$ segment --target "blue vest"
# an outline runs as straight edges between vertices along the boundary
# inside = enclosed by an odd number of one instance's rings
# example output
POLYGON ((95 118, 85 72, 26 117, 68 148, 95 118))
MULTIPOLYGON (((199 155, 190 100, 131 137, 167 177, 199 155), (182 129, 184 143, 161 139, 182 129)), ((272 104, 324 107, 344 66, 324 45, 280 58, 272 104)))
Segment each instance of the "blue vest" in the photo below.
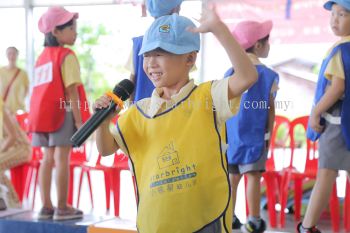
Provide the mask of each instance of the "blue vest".
MULTIPOLYGON (((314 107, 318 103, 324 94, 326 89, 327 85, 329 85, 329 81, 325 78, 324 74, 327 66, 332 57, 340 50, 343 64, 344 68, 345 78, 345 90, 343 102, 341 112, 341 125, 342 131, 348 150, 350 150, 350 42, 346 42, 339 45, 335 47, 327 57, 323 60, 320 71, 314 100, 314 107)), ((316 141, 321 135, 313 130, 309 125, 308 127, 307 132, 307 136, 311 141, 316 141)), ((324 118, 321 119, 321 124, 324 124, 324 118)))
POLYGON ((143 69, 143 56, 138 55, 142 45, 143 37, 144 36, 141 36, 133 38, 133 61, 135 73, 135 94, 134 101, 137 101, 151 96, 154 89, 155 88, 152 82, 151 82, 146 74, 143 69))
MULTIPOLYGON (((231 164, 248 164, 256 162, 262 156, 265 146, 265 135, 268 123, 268 114, 269 110, 271 89, 274 82, 278 82, 279 78, 277 73, 263 65, 256 65, 259 77, 257 82, 246 92, 242 96, 240 107, 238 114, 226 121, 227 138, 227 142, 229 146, 227 151, 228 163, 231 164)), ((232 68, 225 73, 225 77, 231 76, 234 72, 232 68)))

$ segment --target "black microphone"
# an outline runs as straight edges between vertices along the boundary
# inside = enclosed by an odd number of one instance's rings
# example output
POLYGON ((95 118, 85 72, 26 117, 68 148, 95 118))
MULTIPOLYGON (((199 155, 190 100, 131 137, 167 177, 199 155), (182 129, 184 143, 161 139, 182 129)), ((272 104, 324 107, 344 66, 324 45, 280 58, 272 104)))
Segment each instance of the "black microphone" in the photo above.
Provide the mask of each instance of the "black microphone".
MULTIPOLYGON (((81 146, 85 141, 96 129, 106 118, 108 115, 115 111, 115 109, 117 105, 114 101, 111 101, 109 106, 106 108, 101 109, 97 109, 95 113, 86 121, 70 139, 74 146, 81 146)), ((124 101, 129 98, 132 93, 134 89, 134 85, 133 82, 127 79, 123 79, 119 84, 117 84, 113 90, 113 93, 117 96, 123 101, 124 101)))

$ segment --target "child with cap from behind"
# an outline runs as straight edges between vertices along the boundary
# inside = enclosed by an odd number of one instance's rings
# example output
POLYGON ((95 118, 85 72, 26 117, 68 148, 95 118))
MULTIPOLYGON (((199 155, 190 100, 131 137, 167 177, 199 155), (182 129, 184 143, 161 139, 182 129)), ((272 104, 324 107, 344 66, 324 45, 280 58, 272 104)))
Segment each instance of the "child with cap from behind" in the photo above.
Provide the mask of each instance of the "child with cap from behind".
POLYGON ((39 180, 41 197, 43 206, 39 213, 38 219, 46 219, 63 220, 81 218, 83 215, 82 211, 71 207, 67 205, 68 186, 69 174, 69 155, 72 145, 70 138, 74 133, 83 123, 82 118, 87 112, 79 106, 85 106, 85 99, 81 99, 84 95, 80 73, 79 63, 73 51, 63 46, 66 45, 74 45, 77 35, 77 31, 76 33, 78 13, 73 13, 66 10, 62 7, 50 7, 41 17, 38 24, 40 30, 45 36, 44 49, 37 61, 35 67, 35 72, 33 80, 33 90, 30 103, 29 124, 29 130, 33 132, 32 139, 32 145, 37 146, 44 147, 44 157, 41 164, 39 172, 39 180), (56 170, 57 200, 58 198, 57 208, 54 208, 50 197, 52 170, 54 165, 56 170))
MULTIPOLYGON (((112 154, 120 148, 129 156, 136 179, 138 194, 138 206, 137 225, 139 232, 165 233, 180 232, 218 233, 231 231, 230 187, 228 178, 226 157, 219 130, 228 118, 237 113, 241 94, 257 80, 256 70, 243 50, 233 38, 227 27, 219 18, 213 9, 204 12, 198 28, 187 18, 174 14, 157 18, 146 32, 140 53, 144 56, 143 67, 148 77, 156 87, 150 98, 146 98, 133 105, 119 117, 116 128, 109 132, 109 118, 97 129, 97 147, 102 156, 112 154), (236 72, 232 78, 209 82, 197 86, 189 78, 189 72, 195 63, 200 44, 199 32, 212 32, 224 47, 236 72)), ((108 106, 111 98, 103 96, 94 103, 94 108, 104 108, 108 106)))
POLYGON ((325 9, 331 11, 331 18, 330 22, 333 33, 340 38, 329 50, 322 63, 316 90, 313 108, 309 120, 309 126, 307 132, 308 138, 314 141, 319 139, 318 148, 319 148, 318 171, 315 185, 313 189, 303 222, 298 224, 297 228, 297 232, 308 233, 317 233, 321 232, 316 226, 322 212, 329 201, 333 185, 340 169, 347 171, 349 177, 350 165, 350 62, 350 0, 333 0, 327 1, 324 5, 325 9))
MULTIPOLYGON (((243 94, 238 114, 231 118, 226 123, 226 129, 227 141, 229 146, 227 152, 231 185, 232 189, 233 210, 234 212, 238 184, 243 174, 247 176, 248 180, 246 195, 248 204, 249 212, 247 223, 242 226, 238 218, 234 214, 232 229, 240 229, 244 232, 249 233, 260 233, 266 231, 266 223, 260 216, 260 182, 262 174, 265 170, 270 137, 269 136, 273 126, 275 114, 274 100, 279 78, 278 74, 263 64, 259 59, 268 57, 270 47, 269 42, 269 36, 272 29, 272 21, 268 21, 261 23, 253 21, 243 21, 236 26, 232 33, 239 43, 246 51, 250 59, 255 66, 258 73, 258 81, 243 94), (260 106, 255 106, 257 102, 260 106)), ((225 77, 230 77, 236 72, 231 68, 225 73, 225 77)))
MULTIPOLYGON (((130 80, 134 82, 135 86, 135 90, 133 95, 131 96, 130 100, 135 102, 140 100, 144 98, 150 97, 154 89, 154 85, 152 83, 148 78, 143 69, 143 56, 138 54, 142 46, 143 36, 139 36, 132 39, 133 47, 126 65, 126 69, 130 71, 130 80)), ((151 15, 155 19, 165 15, 170 15, 173 13, 179 13, 181 4, 183 0, 146 0, 146 7, 151 15)))

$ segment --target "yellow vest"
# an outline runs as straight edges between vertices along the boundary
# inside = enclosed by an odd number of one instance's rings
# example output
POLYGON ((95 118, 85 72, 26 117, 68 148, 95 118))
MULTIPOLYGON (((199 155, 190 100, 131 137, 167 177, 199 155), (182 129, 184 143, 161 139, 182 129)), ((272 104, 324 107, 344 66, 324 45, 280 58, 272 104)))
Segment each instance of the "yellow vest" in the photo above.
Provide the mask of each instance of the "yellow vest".
POLYGON ((211 83, 205 83, 194 89, 185 99, 169 110, 159 114, 152 118, 148 117, 140 108, 134 105, 118 119, 118 129, 128 150, 135 174, 139 196, 137 224, 140 233, 189 233, 194 232, 219 219, 224 227, 222 232, 231 232, 232 207, 229 208, 230 196, 230 188, 227 169, 227 161, 221 147, 221 138, 217 128, 211 95, 211 83))

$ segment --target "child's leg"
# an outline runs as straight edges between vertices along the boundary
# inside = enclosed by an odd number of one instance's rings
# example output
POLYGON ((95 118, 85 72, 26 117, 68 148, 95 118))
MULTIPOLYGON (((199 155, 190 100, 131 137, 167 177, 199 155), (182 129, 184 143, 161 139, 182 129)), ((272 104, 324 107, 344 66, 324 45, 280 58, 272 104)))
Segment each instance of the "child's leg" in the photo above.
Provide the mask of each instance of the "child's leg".
POLYGON ((69 177, 69 154, 71 147, 69 146, 67 147, 55 147, 54 160, 55 160, 56 172, 56 182, 57 190, 58 206, 56 206, 60 209, 65 209, 67 206, 68 187, 69 177))
POLYGON ((260 191, 260 182, 262 174, 262 173, 258 171, 253 171, 255 172, 250 172, 246 173, 248 179, 247 190, 246 189, 249 212, 249 216, 257 218, 260 218, 260 202, 261 198, 260 191))
POLYGON ((237 190, 239 182, 242 176, 241 174, 231 174, 230 172, 229 176, 231 185, 231 194, 233 206, 233 213, 235 213, 236 200, 237 194, 237 190))
POLYGON ((53 147, 46 147, 44 151, 44 156, 39 169, 39 184, 41 197, 43 204, 44 207, 52 209, 53 207, 50 196, 51 186, 52 170, 54 163, 53 155, 54 155, 55 148, 53 147))
POLYGON ((316 182, 312 192, 310 200, 302 225, 304 228, 308 228, 312 227, 316 225, 320 217, 322 211, 326 206, 329 202, 330 195, 332 191, 332 186, 338 174, 338 171, 327 169, 320 169, 318 172, 316 182))

